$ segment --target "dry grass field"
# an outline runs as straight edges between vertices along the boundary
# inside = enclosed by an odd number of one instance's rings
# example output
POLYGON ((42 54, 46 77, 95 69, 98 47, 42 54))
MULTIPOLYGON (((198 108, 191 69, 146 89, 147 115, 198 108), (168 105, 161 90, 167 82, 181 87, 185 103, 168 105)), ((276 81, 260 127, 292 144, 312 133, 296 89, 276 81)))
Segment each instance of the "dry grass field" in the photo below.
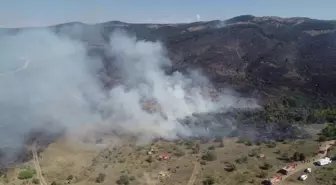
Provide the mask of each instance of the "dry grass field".
MULTIPOLYGON (((66 184, 79 185, 104 185, 119 184, 124 185, 128 184, 140 185, 138 184, 187 185, 217 184, 228 185, 261 184, 262 181, 276 174, 277 170, 289 164, 285 157, 290 158, 296 152, 303 153, 307 159, 311 159, 321 143, 314 140, 288 140, 280 142, 254 143, 237 138, 223 138, 191 140, 165 141, 161 140, 145 145, 138 145, 130 139, 119 140, 118 142, 106 144, 86 144, 64 137, 51 144, 42 152, 37 154, 43 177, 48 185, 62 185, 66 184), (168 159, 158 159, 163 153, 168 155, 168 159)), ((32 176, 25 179, 19 179, 21 172, 28 169, 34 171, 35 167, 33 160, 8 170, 1 178, 1 184, 17 185, 40 184, 44 185, 35 172, 32 176)), ((317 177, 313 180, 318 182, 322 174, 332 177, 334 170, 321 168, 313 174, 317 177)), ((297 180, 293 177, 287 179, 288 184, 297 180)))

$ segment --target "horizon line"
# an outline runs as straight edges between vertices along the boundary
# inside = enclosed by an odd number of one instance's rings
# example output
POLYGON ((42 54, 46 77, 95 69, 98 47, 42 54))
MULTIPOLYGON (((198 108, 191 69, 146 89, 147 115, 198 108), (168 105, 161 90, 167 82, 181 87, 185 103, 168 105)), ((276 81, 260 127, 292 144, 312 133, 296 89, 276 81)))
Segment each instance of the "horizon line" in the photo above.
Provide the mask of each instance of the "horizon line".
POLYGON ((37 26, 39 25, 31 26, 18 26, 14 27, 10 26, 1 26, 0 24, 0 29, 13 29, 32 28, 30 29, 36 28, 40 28, 53 27, 66 24, 78 24, 91 25, 104 24, 112 22, 118 22, 122 24, 132 24, 137 25, 135 24, 162 25, 171 25, 186 24, 199 23, 204 22, 223 21, 227 21, 234 18, 242 16, 252 16, 258 18, 272 18, 291 19, 296 18, 307 19, 325 21, 336 21, 336 19, 321 19, 313 18, 305 16, 295 16, 291 17, 279 16, 256 16, 249 14, 243 14, 241 15, 236 16, 226 19, 218 19, 202 20, 198 21, 182 22, 170 22, 172 23, 166 22, 157 22, 135 21, 123 21, 119 20, 101 21, 94 22, 76 21, 70 21, 66 22, 54 23, 47 25, 43 25, 37 26))

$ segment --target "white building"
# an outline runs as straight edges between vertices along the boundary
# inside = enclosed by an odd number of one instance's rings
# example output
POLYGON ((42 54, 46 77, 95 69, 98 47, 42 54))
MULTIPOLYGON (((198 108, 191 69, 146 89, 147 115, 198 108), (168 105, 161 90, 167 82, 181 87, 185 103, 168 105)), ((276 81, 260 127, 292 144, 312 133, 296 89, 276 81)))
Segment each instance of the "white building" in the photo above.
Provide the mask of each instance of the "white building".
POLYGON ((328 157, 324 157, 326 158, 323 158, 317 161, 316 164, 320 166, 326 165, 332 163, 331 159, 328 157))

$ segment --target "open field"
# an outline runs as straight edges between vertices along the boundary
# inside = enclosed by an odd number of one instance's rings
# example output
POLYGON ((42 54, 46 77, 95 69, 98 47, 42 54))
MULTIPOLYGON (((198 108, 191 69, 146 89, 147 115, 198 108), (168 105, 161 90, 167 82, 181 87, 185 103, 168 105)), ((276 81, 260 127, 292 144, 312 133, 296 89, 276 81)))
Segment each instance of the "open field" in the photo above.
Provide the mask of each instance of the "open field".
MULTIPOLYGON (((88 145, 64 138, 60 139, 51 144, 42 152, 38 154, 38 165, 35 158, 24 164, 20 164, 16 167, 8 170, 6 174, 1 177, 1 183, 15 185, 27 184, 56 185, 71 184, 75 185, 112 184, 159 184, 168 185, 173 184, 180 185, 204 184, 204 182, 227 185, 244 184, 258 184, 275 174, 277 170, 289 164, 289 160, 283 160, 284 156, 291 156, 296 152, 302 152, 307 158, 311 160, 322 144, 314 140, 288 140, 281 142, 259 143, 244 142, 236 138, 216 138, 212 140, 164 141, 160 140, 147 145, 136 146, 133 141, 126 139, 112 145, 88 145), (21 172, 26 169, 35 169, 33 176, 26 179, 18 179, 21 172), (166 160, 158 160, 159 156, 166 153, 170 158, 166 160), (150 156, 149 151, 153 152, 150 156)), ((329 185, 333 180, 335 171, 334 164, 326 167, 313 167, 313 173, 304 184, 322 183, 322 179, 328 178, 325 183, 329 185)), ((290 184, 303 184, 296 179, 310 163, 294 162, 298 164, 298 169, 281 183, 290 184), (299 170, 301 164, 303 168, 299 170)), ((334 152, 334 148, 330 152, 334 152)))

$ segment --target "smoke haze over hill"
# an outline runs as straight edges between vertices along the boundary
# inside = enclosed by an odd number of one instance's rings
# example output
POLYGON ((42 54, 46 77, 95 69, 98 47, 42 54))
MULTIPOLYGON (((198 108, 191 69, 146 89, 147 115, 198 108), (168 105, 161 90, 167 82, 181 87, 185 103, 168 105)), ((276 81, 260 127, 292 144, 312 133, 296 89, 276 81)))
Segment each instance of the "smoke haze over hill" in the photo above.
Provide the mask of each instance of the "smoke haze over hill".
POLYGON ((115 60, 108 62, 114 62, 122 76, 123 83, 115 86, 109 90, 103 90, 98 73, 104 66, 101 59, 87 56, 87 47, 80 42, 56 35, 47 29, 25 31, 12 35, 8 35, 0 37, 0 88, 0 148, 8 147, 15 148, 22 146, 27 135, 32 129, 43 128, 47 131, 52 133, 60 131, 65 128, 68 133, 80 133, 85 126, 100 128, 106 130, 116 130, 121 133, 135 135, 147 140, 156 137, 172 139, 182 136, 191 136, 195 134, 206 134, 206 129, 199 128, 195 125, 183 125, 179 121, 195 114, 223 111, 224 112, 231 108, 257 108, 256 103, 240 97, 232 91, 221 92, 214 100, 207 91, 211 84, 201 73, 195 71, 186 76, 178 71, 168 76, 163 69, 171 66, 171 61, 167 58, 164 46, 159 42, 142 41, 121 31, 115 31, 110 38, 110 47, 106 48, 108 55, 113 56, 115 60), (150 113, 143 109, 143 101, 152 101, 156 102, 156 111, 150 113), (52 123, 53 127, 44 126, 48 123, 52 123))

